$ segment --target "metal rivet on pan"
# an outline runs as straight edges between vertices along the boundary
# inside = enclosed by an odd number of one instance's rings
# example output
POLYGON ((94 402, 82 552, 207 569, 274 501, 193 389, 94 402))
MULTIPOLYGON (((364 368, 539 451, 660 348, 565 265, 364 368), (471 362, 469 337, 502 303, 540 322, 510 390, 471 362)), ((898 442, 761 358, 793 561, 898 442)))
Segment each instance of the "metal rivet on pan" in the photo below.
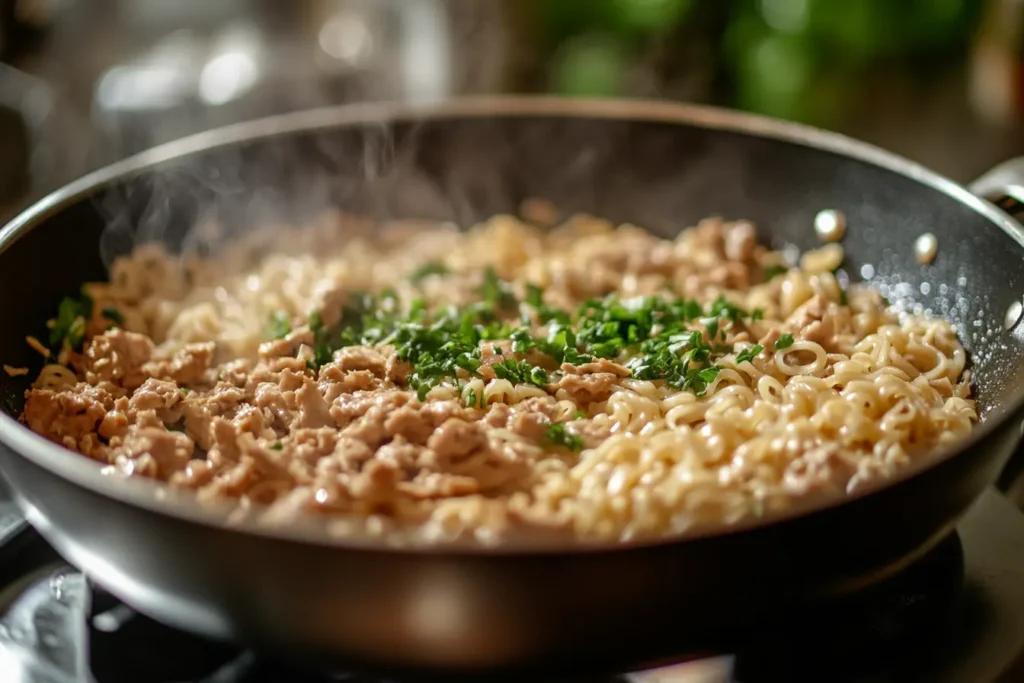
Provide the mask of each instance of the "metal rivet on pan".
POLYGON ((931 233, 924 233, 917 238, 914 247, 916 257, 919 263, 926 264, 933 262, 936 256, 938 247, 938 241, 935 235, 931 233))
POLYGON ((1024 305, 1019 299, 1010 304, 1006 312, 1004 320, 1004 328, 1009 330, 1015 327, 1021 319, 1022 313, 1024 313, 1024 305))
POLYGON ((835 242, 841 240, 845 234, 847 223, 844 215, 837 210, 827 209, 819 212, 816 216, 814 222, 815 232, 822 241, 835 242))

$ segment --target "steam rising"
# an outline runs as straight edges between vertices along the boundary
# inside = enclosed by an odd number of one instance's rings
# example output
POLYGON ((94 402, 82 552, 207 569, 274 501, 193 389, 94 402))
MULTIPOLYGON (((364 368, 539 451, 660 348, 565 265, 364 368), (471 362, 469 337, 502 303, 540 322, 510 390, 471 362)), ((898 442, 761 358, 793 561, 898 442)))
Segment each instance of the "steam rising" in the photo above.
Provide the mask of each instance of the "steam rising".
POLYGON ((209 253, 231 240, 259 228, 305 224, 324 212, 337 209, 378 222, 404 218, 453 221, 466 227, 497 213, 515 212, 525 198, 549 198, 565 213, 584 211, 638 224, 664 234, 674 233, 707 213, 718 213, 740 201, 749 182, 744 150, 726 137, 714 143, 696 130, 660 125, 637 128, 643 124, 588 118, 583 104, 576 116, 522 116, 495 110, 493 115, 376 120, 272 136, 212 149, 166 164, 106 193, 100 206, 108 226, 100 245, 106 265, 136 244, 156 241, 187 253, 209 253))
MULTIPOLYGON (((505 65, 503 5, 463 0, 351 0, 310 5, 302 19, 275 17, 261 27, 257 18, 234 19, 208 38, 182 29, 170 34, 140 58, 110 69, 99 82, 94 115, 104 132, 103 161, 199 130, 286 111, 296 111, 354 101, 391 100, 422 102, 441 100, 455 93, 494 89, 505 65), (174 73, 174 78, 153 80, 153 73, 174 73), (311 29, 315 37, 308 41, 299 34, 311 29), (198 107, 187 103, 190 97, 205 103, 198 107)), ((105 265, 138 243, 157 241, 187 252, 206 252, 230 238, 260 227, 301 223, 321 211, 342 206, 383 216, 421 214, 428 218, 470 213, 472 201, 415 167, 416 131, 408 129, 399 149, 389 124, 372 121, 344 135, 329 133, 301 140, 226 149, 171 163, 106 193, 97 202, 108 227, 100 243, 105 265)), ((492 170, 490 196, 501 187, 492 170)))

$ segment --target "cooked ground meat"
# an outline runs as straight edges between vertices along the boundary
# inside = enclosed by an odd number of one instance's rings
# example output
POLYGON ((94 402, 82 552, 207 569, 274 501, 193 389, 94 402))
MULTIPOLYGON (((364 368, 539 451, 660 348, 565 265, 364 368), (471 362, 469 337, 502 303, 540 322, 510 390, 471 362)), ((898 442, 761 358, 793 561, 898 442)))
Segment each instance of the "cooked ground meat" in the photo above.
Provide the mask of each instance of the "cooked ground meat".
POLYGON ((784 260, 758 244, 752 223, 708 219, 674 239, 581 216, 546 232, 502 216, 466 234, 446 229, 393 235, 359 223, 353 230, 311 229, 264 252, 256 266, 226 260, 181 262, 149 246, 115 264, 111 282, 89 290, 104 312, 67 300, 51 329, 66 334, 26 398, 22 419, 29 428, 122 474, 154 478, 196 492, 199 502, 237 499, 242 512, 269 507, 266 519, 281 524, 307 512, 389 529, 410 523, 435 540, 468 536, 489 542, 522 529, 603 539, 672 534, 750 516, 800 497, 843 494, 896 472, 928 449, 966 434, 975 418, 962 347, 945 323, 890 316, 877 292, 855 286, 844 292, 831 272, 794 270, 766 282, 763 275, 784 260))

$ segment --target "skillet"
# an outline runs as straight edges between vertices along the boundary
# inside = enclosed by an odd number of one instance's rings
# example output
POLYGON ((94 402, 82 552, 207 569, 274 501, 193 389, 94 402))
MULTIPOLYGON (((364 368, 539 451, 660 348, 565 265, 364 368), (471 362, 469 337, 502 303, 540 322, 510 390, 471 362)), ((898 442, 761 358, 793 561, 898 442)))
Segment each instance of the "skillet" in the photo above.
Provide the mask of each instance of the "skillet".
POLYGON ((547 546, 398 548, 359 535, 340 539, 311 528, 269 529, 232 518, 148 481, 124 481, 102 476, 99 464, 68 452, 17 424, 26 378, 0 377, 6 414, 0 415, 0 465, 26 518, 60 553, 124 602, 168 624, 212 637, 234 639, 317 666, 466 673, 535 670, 627 669, 662 656, 707 653, 775 615, 843 598, 892 574, 943 540, 975 498, 998 478, 1020 438, 1024 400, 1024 325, 1018 324, 1024 290, 1024 229, 980 195, 1008 204, 1024 197, 1024 162, 1009 162, 981 178, 970 191, 907 160, 836 134, 717 109, 664 103, 485 97, 428 106, 353 105, 295 113, 208 132, 160 147, 91 174, 34 204, 0 232, 0 358, 9 365, 40 367, 23 337, 40 331, 61 297, 104 275, 111 258, 142 242, 160 240, 173 249, 211 250, 258 224, 303 221, 332 206, 375 219, 406 217, 453 220, 462 226, 517 207, 527 197, 547 198, 565 212, 584 211, 671 235, 708 215, 752 219, 772 247, 815 248, 813 217, 824 208, 840 210, 847 218, 845 275, 874 284, 900 310, 923 311, 952 321, 969 351, 982 422, 965 441, 884 485, 852 497, 686 540, 590 547, 547 546), (938 256, 928 265, 915 259, 914 240, 928 231, 938 238, 938 256), (193 226, 214 218, 225 230, 215 241, 197 239, 193 226))

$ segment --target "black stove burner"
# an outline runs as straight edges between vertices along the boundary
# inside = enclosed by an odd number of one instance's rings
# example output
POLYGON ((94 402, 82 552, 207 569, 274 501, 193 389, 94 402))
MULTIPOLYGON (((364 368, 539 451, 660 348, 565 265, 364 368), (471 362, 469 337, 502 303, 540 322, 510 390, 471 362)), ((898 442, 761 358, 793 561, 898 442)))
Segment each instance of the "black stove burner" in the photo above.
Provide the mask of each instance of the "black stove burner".
MULTIPOLYGON (((1024 522, 1006 501, 991 493, 983 500, 984 516, 976 509, 959 530, 903 572, 843 603, 822 606, 767 623, 731 644, 733 655, 634 674, 591 677, 582 681, 564 675, 551 678, 556 681, 738 683, 828 681, 833 683, 871 681, 1020 681, 1021 670, 1007 671, 1009 661, 1024 652, 1024 522), (986 562, 980 569, 971 563, 975 554, 986 562), (994 635, 1007 647, 996 651, 994 635), (1005 581, 998 587, 991 580, 999 575, 1005 581)), ((305 673, 227 644, 215 643, 161 625, 136 613, 106 593, 93 589, 82 575, 67 566, 31 531, 0 547, 0 653, 0 679, 31 683, 379 683, 385 679, 349 674, 329 676, 305 673)))
POLYGON ((791 615, 777 623, 763 625, 751 640, 737 649, 735 678, 743 683, 784 680, 791 682, 821 680, 821 671, 832 669, 836 662, 845 662, 844 675, 852 679, 877 665, 878 661, 900 654, 911 648, 931 647, 929 642, 937 631, 941 631, 953 616, 964 584, 964 551, 959 535, 954 532, 924 557, 900 573, 840 604, 791 615))

